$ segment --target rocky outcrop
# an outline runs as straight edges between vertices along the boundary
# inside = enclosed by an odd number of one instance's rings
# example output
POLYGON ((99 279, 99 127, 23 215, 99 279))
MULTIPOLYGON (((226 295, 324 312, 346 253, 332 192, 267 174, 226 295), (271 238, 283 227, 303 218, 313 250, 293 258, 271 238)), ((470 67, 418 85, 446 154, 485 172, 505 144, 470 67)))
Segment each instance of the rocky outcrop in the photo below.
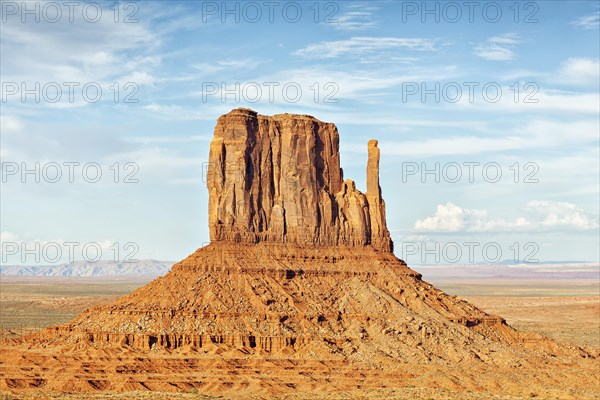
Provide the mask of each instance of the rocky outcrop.
POLYGON ((378 175, 380 155, 376 140, 369 142, 366 194, 357 190, 353 181, 343 180, 338 151, 338 135, 335 126, 307 116, 287 115, 265 117, 241 108, 219 118, 210 151, 211 167, 209 171, 211 242, 173 266, 168 274, 106 305, 91 307, 67 324, 47 328, 32 336, 0 342, 0 393, 30 394, 36 399, 49 393, 130 391, 182 392, 197 391, 206 395, 237 398, 271 398, 288 393, 314 399, 326 391, 348 391, 374 389, 374 398, 392 398, 380 390, 389 386, 404 399, 408 384, 464 392, 490 392, 529 398, 535 392, 543 398, 597 399, 598 349, 591 351, 557 343, 538 334, 517 332, 500 317, 491 315, 460 299, 436 289, 392 253, 378 175))
POLYGON ((446 360, 466 357, 475 347, 484 354, 490 346, 496 352, 502 352, 502 344, 519 344, 523 342, 519 333, 508 326, 502 318, 484 313, 468 303, 456 300, 421 280, 421 276, 392 254, 381 252, 368 246, 359 251, 349 246, 301 246, 294 244, 271 243, 243 244, 220 241, 201 248, 184 260, 174 265, 169 275, 158 279, 109 305, 88 309, 68 324, 49 328, 40 335, 41 343, 60 343, 64 337, 72 343, 104 347, 132 348, 145 351, 173 350, 182 348, 207 349, 217 345, 223 348, 240 350, 247 354, 316 351, 332 348, 348 357, 358 350, 374 359, 383 348, 405 359, 422 361, 433 358, 438 350, 436 340, 423 340, 431 337, 444 338, 446 350, 451 352, 446 360), (373 342, 360 340, 363 334, 379 339, 373 342), (478 343, 470 348, 463 348, 464 340, 478 343), (423 354, 413 354, 414 348, 419 342, 423 354))
POLYGON ((379 185, 379 151, 376 140, 370 141, 367 171, 367 195, 357 190, 353 181, 344 179, 340 164, 338 131, 334 124, 322 122, 312 116, 285 114, 264 117, 251 110, 240 108, 218 118, 210 148, 207 182, 209 193, 209 223, 211 240, 250 243, 265 241, 272 242, 304 244, 362 246, 371 245, 380 251, 392 252, 393 246, 385 220, 385 206, 379 185))

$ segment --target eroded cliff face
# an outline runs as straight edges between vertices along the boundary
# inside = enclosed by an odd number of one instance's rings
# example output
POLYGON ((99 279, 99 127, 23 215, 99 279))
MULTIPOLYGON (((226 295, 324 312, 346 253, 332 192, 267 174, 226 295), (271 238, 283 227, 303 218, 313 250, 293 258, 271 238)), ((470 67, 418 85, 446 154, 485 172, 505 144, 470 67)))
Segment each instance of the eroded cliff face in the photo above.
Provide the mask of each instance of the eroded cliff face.
POLYGON ((264 241, 303 244, 361 246, 371 245, 379 251, 392 252, 393 246, 385 220, 385 206, 379 185, 379 151, 376 140, 370 141, 368 147, 367 180, 367 194, 358 191, 353 181, 344 179, 339 156, 339 136, 335 124, 322 122, 311 116, 286 114, 263 116, 251 110, 239 108, 218 118, 210 148, 207 182, 209 193, 209 223, 211 240, 253 243, 264 241))

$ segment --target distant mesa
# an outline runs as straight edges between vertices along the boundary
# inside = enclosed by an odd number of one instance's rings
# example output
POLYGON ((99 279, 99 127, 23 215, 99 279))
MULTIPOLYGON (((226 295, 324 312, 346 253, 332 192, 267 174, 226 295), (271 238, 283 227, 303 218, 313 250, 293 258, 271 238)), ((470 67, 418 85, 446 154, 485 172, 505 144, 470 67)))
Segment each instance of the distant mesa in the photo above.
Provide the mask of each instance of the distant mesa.
POLYGON ((154 277, 161 276, 169 271, 174 262, 170 261, 146 260, 124 261, 101 260, 96 262, 86 261, 74 261, 66 263, 50 265, 0 265, 0 275, 25 276, 50 277, 114 277, 118 276, 125 277, 154 277))
POLYGON ((389 253, 393 251, 393 244, 386 226, 385 205, 379 184, 379 167, 380 153, 377 140, 368 142, 367 193, 357 190, 353 181, 343 178, 343 172, 340 166, 339 137, 336 126, 307 115, 282 114, 264 117, 249 109, 239 108, 218 118, 210 148, 207 184, 209 192, 209 223, 211 240, 250 243, 266 241, 300 244, 363 246, 370 245, 378 250, 389 253))

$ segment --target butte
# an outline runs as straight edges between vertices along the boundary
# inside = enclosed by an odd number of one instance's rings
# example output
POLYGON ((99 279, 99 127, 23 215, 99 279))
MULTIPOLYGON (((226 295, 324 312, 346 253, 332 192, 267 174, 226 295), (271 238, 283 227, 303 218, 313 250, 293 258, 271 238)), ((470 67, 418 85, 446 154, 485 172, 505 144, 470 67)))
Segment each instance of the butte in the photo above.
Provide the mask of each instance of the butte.
MULTIPOLYGON (((218 118, 210 148, 208 175, 210 243, 173 266, 172 271, 113 303, 89 309, 67 324, 47 328, 38 335, 3 342, 0 354, 0 390, 20 394, 81 392, 192 391, 212 395, 271 398, 280 394, 329 392, 353 390, 400 389, 408 387, 443 388, 450 394, 471 392, 546 398, 596 398, 599 392, 598 350, 559 343, 540 335, 515 331, 502 317, 487 314, 467 302, 436 289, 394 255, 379 180, 380 151, 376 140, 368 142, 366 193, 359 191, 352 180, 344 179, 340 165, 339 138, 336 126, 306 115, 281 114, 267 117, 242 107, 218 118)), ((393 392, 382 392, 381 396, 394 399, 393 392)))

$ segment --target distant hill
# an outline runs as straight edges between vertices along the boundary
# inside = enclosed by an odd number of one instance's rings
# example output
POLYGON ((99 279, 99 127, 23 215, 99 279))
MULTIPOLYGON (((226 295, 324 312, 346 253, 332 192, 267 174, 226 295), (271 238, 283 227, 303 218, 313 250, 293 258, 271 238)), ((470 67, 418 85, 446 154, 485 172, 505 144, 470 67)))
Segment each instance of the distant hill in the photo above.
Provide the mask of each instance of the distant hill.
POLYGON ((96 262, 76 261, 62 264, 34 266, 14 265, 0 265, 0 275, 35 276, 60 277, 95 277, 118 276, 135 276, 154 277, 166 274, 174 263, 173 261, 146 260, 138 260, 135 262, 118 262, 107 260, 103 260, 96 262))
POLYGON ((442 281, 455 280, 500 279, 519 280, 593 280, 597 281, 600 277, 600 264, 596 262, 579 262, 565 261, 561 262, 551 261, 545 261, 538 263, 508 263, 486 264, 456 264, 414 265, 414 269, 422 274, 424 279, 438 283, 442 281))
MULTIPOLYGON (((435 280, 441 278, 468 278, 472 279, 483 278, 549 279, 598 279, 600 272, 600 265, 596 262, 564 261, 545 261, 538 263, 526 263, 504 262, 493 264, 455 264, 415 265, 414 269, 422 273, 425 279, 435 280)), ((77 261, 63 264, 35 266, 27 265, 0 265, 0 275, 23 276, 72 277, 108 277, 129 276, 152 277, 162 276, 167 273, 175 262, 171 261, 147 260, 139 260, 135 262, 118 262, 101 260, 96 262, 77 261)))

